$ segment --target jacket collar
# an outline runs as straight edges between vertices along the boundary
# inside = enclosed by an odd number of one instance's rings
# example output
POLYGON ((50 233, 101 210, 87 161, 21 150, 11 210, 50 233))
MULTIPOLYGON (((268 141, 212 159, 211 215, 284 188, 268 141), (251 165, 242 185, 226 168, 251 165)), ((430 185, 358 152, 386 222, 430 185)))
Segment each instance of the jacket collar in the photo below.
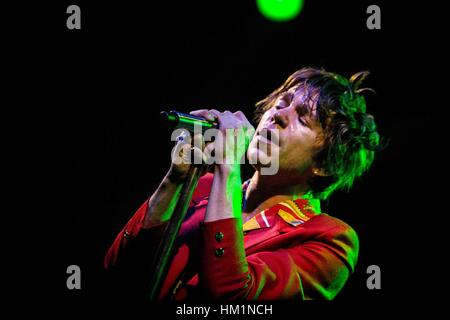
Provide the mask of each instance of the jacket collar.
POLYGON ((294 200, 287 200, 279 203, 267 209, 260 212, 243 224, 243 231, 248 231, 258 229, 272 227, 275 223, 276 217, 279 217, 290 225, 296 227, 304 223, 314 216, 320 214, 320 202, 316 199, 305 199, 301 198, 294 200))

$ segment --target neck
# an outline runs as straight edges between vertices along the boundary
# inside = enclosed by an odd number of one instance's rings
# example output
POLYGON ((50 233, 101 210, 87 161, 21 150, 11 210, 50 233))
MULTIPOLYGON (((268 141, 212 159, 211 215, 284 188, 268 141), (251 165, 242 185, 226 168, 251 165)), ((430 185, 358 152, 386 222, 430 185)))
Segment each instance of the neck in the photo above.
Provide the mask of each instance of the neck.
POLYGON ((245 206, 243 209, 243 213, 251 216, 256 213, 271 207, 280 202, 287 200, 294 200, 300 198, 306 193, 308 187, 305 182, 300 181, 297 183, 292 183, 292 179, 288 184, 289 179, 280 179, 281 177, 277 175, 273 176, 265 175, 261 175, 257 169, 254 174, 246 191, 245 197, 246 199, 245 206))

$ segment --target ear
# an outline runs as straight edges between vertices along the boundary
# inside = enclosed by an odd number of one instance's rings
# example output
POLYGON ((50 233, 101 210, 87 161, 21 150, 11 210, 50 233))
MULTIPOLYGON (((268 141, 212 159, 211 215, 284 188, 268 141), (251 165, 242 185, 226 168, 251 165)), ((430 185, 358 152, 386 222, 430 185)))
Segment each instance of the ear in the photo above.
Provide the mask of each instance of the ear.
POLYGON ((321 148, 324 146, 325 142, 325 132, 324 134, 323 130, 319 130, 319 131, 316 136, 314 143, 316 147, 321 148))
POLYGON ((312 172, 315 176, 326 177, 331 175, 327 173, 323 168, 318 168, 316 167, 312 169, 312 172))

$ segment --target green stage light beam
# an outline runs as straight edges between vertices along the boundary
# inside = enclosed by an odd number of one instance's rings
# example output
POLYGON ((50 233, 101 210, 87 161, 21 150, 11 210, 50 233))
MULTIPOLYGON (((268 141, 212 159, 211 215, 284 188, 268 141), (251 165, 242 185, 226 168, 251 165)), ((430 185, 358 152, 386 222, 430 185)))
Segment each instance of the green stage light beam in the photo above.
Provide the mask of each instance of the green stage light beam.
POLYGON ((277 22, 285 22, 293 19, 299 15, 303 7, 304 0, 258 0, 256 1, 258 9, 263 16, 269 20, 277 22))

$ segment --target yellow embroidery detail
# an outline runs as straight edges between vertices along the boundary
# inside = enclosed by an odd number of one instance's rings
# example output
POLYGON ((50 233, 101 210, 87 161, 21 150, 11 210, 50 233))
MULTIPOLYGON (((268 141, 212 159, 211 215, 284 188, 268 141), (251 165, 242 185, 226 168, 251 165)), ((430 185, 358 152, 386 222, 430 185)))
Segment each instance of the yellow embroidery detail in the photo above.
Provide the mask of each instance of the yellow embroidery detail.
POLYGON ((309 220, 309 218, 305 216, 305 219, 297 219, 287 212, 281 209, 278 211, 278 215, 285 221, 290 224, 294 226, 297 226, 303 223, 308 220, 309 220))
POLYGON ((256 219, 256 215, 249 220, 247 221, 243 224, 243 231, 247 231, 260 228, 260 226, 256 219))
POLYGON ((284 205, 290 209, 301 219, 309 220, 309 217, 304 214, 298 207, 295 203, 294 201, 288 200, 280 204, 284 205))

